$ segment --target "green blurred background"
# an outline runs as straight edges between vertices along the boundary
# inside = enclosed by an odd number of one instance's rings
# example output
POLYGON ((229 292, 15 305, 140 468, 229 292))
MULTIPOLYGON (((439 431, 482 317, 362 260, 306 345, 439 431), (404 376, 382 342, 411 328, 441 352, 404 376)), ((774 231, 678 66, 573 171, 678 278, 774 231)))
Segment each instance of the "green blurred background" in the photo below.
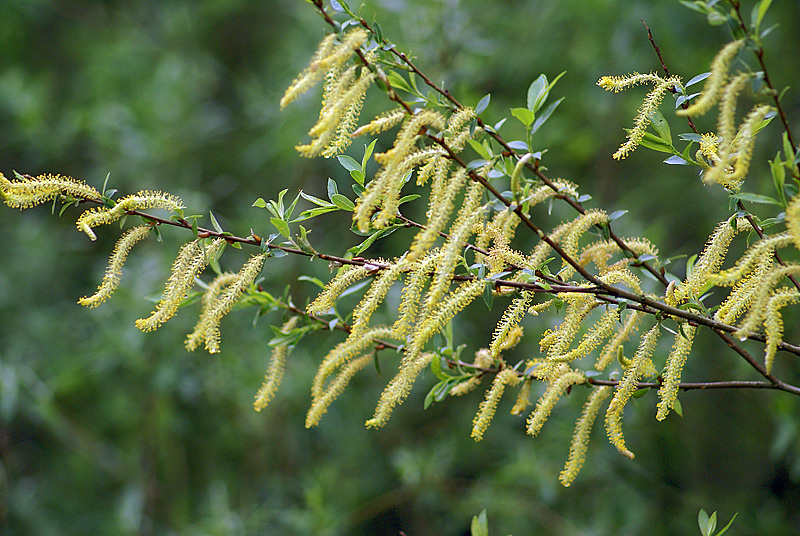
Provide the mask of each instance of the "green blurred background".
MULTIPOLYGON (((268 361, 269 324, 282 322, 277 313, 254 324, 250 310, 235 312, 223 321, 222 354, 187 353, 181 343, 195 322, 196 307, 185 310, 157 332, 143 335, 132 325, 154 305, 142 297, 157 297, 184 233, 164 229, 164 242, 147 241, 134 250, 115 298, 96 310, 84 310, 74 302, 96 288, 118 232, 109 226, 93 244, 74 229, 75 208, 59 218, 45 207, 23 212, 0 209, 0 531, 4 535, 292 534, 467 535, 471 516, 486 508, 493 534, 695 534, 698 509, 717 510, 723 523, 739 511, 732 534, 800 534, 800 400, 772 392, 693 392, 682 394, 684 416, 654 421, 655 392, 628 409, 624 425, 634 461, 621 457, 607 442, 598 422, 586 466, 571 489, 557 483, 583 396, 566 397, 535 441, 525 435, 523 420, 507 415, 512 401, 505 401, 482 443, 473 443, 468 433, 483 390, 422 410, 422 399, 433 381, 426 376, 384 429, 365 430, 385 378, 368 369, 355 379, 315 430, 303 428, 311 378, 322 355, 343 337, 320 333, 294 350, 279 396, 260 414, 251 405, 268 361)), ((62 173, 99 186, 110 173, 109 185, 125 193, 148 187, 180 195, 193 213, 213 211, 227 231, 269 233, 267 213, 250 207, 257 197, 274 198, 283 187, 323 196, 327 177, 350 180, 333 161, 299 159, 293 149, 317 117, 317 92, 280 113, 277 104, 284 89, 304 66, 327 28, 309 4, 295 0, 189 0, 89 1, 3 0, 0 4, 0 172, 62 173)), ((366 19, 376 16, 388 37, 418 57, 420 67, 470 105, 491 91, 487 122, 496 122, 524 102, 526 88, 535 77, 568 71, 551 95, 566 99, 537 138, 551 174, 573 180, 595 198, 589 206, 631 210, 614 228, 623 236, 645 235, 658 244, 664 257, 697 253, 714 224, 730 215, 724 193, 701 185, 693 169, 660 164, 664 156, 641 150, 620 164, 611 158, 646 91, 606 94, 594 84, 600 76, 660 68, 640 18, 647 20, 671 70, 687 79, 703 71, 730 33, 673 1, 635 0, 370 0, 362 10, 366 19)), ((792 85, 783 100, 798 135, 800 1, 775 2, 764 26, 781 23, 766 40, 770 73, 777 86, 792 85)), ((684 374, 688 380, 752 378, 751 369, 704 333, 684 374)), ((298 304, 314 293, 312 286, 295 278, 302 272, 329 278, 325 263, 284 257, 266 262, 264 288, 279 293, 288 283, 298 304)), ((457 342, 469 344, 469 353, 486 344, 501 307, 489 313, 478 304, 457 324, 457 342)), ((348 222, 332 217, 320 222, 311 239, 318 248, 339 255, 359 240, 335 230, 348 222)), ((765 158, 775 155, 779 129, 775 124, 762 137, 763 151, 745 189, 770 194, 771 185, 765 158)), ((511 358, 535 355, 537 337, 554 319, 527 323, 527 341, 511 358)), ((781 355, 776 372, 798 379, 799 363, 781 355)), ((222 267, 237 270, 246 253, 228 250, 222 267)), ((787 320, 788 337, 800 335, 796 317, 787 320)), ((666 113, 675 134, 687 130, 682 122, 666 113)), ((520 134, 509 122, 502 132, 508 140, 520 134)), ((375 91, 366 113, 384 105, 375 91)), ((411 238, 395 233, 399 249, 411 238)))

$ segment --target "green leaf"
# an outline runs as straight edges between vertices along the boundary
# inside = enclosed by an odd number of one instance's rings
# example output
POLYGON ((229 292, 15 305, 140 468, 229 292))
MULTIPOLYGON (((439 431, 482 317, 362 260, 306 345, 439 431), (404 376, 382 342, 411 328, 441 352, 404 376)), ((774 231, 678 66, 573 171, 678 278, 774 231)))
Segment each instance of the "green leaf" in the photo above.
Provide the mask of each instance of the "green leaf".
POLYGON ((702 536, 709 536, 708 528, 709 522, 709 517, 706 511, 701 508, 698 514, 698 523, 702 536))
POLYGON ((671 131, 668 123, 661 113, 657 110, 656 110, 650 114, 651 124, 661 139, 670 145, 672 145, 672 140, 671 131))
POLYGON ((751 24, 754 28, 754 31, 758 31, 758 29, 764 17, 772 2, 772 0, 762 0, 757 4, 753 8, 751 19, 751 24))
POLYGON ((494 295, 493 293, 494 283, 488 281, 485 285, 483 295, 483 299, 488 309, 491 311, 493 304, 494 295))
POLYGON ((719 531, 716 536, 722 536, 729 528, 738 515, 738 512, 734 514, 734 515, 725 527, 719 531))
MULTIPOLYGON (((308 235, 309 231, 302 226, 299 226, 300 232, 293 241, 298 248, 305 253, 316 256, 318 253, 313 247, 310 243, 308 239, 308 235)), ((288 232, 288 225, 287 230, 288 232)))
POLYGON ((305 199, 321 207, 332 208, 335 206, 331 203, 330 203, 312 195, 306 193, 300 190, 300 195, 305 199))
POLYGON ((731 196, 734 200, 738 200, 761 204, 770 204, 779 206, 783 206, 780 202, 773 198, 768 196, 752 193, 748 193, 738 193, 731 196))
POLYGON ((214 228, 218 233, 222 233, 224 231, 223 230, 217 221, 214 215, 213 216, 213 212, 209 212, 212 225, 214 228))
POLYGON ((478 115, 484 111, 488 107, 491 98, 491 94, 486 94, 478 103, 475 108, 475 114, 478 115))
POLYGON ((276 228, 280 233, 282 235, 287 238, 290 238, 290 233, 288 223, 280 218, 272 217, 270 220, 271 222, 276 228))
POLYGON ((673 405, 673 409, 675 413, 681 417, 683 417, 682 406, 679 399, 676 398, 673 405))
POLYGON ((352 170, 351 172, 350 170, 350 175, 357 184, 362 185, 363 185, 365 181, 365 177, 366 177, 364 172, 359 170, 352 170))
POLYGON ((665 162, 663 163, 674 165, 688 165, 689 163, 682 156, 678 155, 674 155, 662 161, 665 162))
POLYGON ((336 157, 342 167, 350 171, 356 170, 361 171, 362 169, 361 165, 351 157, 347 155, 340 155, 336 157))
POLYGON ((364 155, 362 159, 361 167, 362 171, 366 172, 366 165, 370 158, 373 153, 375 145, 377 141, 377 137, 369 145, 365 145, 365 150, 364 155))
POLYGON ((470 528, 472 536, 489 536, 488 525, 488 521, 487 516, 485 508, 479 515, 473 517, 470 528))
POLYGON ((532 82, 528 89, 527 96, 527 109, 532 112, 536 111, 535 105, 545 94, 547 86, 547 77, 542 73, 537 79, 532 82))
POLYGON ((712 74, 709 72, 705 72, 695 76, 691 79, 685 84, 684 83, 684 87, 688 87, 697 83, 704 80, 710 76, 712 74))
POLYGON ((548 106, 535 121, 531 129, 531 133, 535 133, 548 119, 558 106, 564 99, 564 96, 548 106))
POLYGON ((511 108, 511 114, 521 122, 527 129, 534 122, 535 118, 535 114, 531 111, 525 108, 511 108))
POLYGON ((412 94, 414 93, 412 89, 403 77, 396 72, 390 70, 387 74, 387 78, 390 84, 393 88, 397 88, 412 94))
POLYGON ((773 161, 768 161, 769 163, 774 185, 781 204, 784 208, 787 203, 784 187, 785 183, 785 174, 786 170, 779 158, 779 152, 773 161))
POLYGON ((443 372, 441 362, 443 357, 436 355, 431 361, 430 367, 433 374, 440 380, 447 380, 452 377, 443 372))
POLYGON ((350 199, 343 195, 338 193, 336 193, 331 196, 331 200, 339 209, 352 212, 355 208, 355 205, 350 199))
POLYGON ((332 203, 332 199, 333 195, 338 193, 338 188, 336 183, 332 178, 328 178, 327 185, 327 190, 328 196, 332 203))
POLYGON ((491 155, 485 147, 478 141, 473 139, 469 139, 468 142, 471 147, 483 158, 487 160, 491 159, 491 155))
POLYGON ((661 152, 676 154, 677 150, 672 144, 665 141, 653 134, 648 132, 645 132, 643 137, 639 143, 644 147, 661 152))
POLYGON ((266 202, 263 198, 259 197, 252 205, 254 207, 260 208, 264 208, 268 207, 266 202))

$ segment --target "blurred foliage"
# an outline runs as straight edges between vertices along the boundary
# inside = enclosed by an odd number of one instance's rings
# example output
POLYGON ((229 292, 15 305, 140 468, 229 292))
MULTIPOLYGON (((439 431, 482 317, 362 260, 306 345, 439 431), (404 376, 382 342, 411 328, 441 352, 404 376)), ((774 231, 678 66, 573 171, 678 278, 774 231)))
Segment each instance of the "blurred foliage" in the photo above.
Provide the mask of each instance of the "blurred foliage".
MULTIPOLYGON (((693 392, 682 395, 684 414, 657 425, 649 408, 626 416, 627 436, 636 461, 624 459, 600 437, 592 441, 589 463, 571 489, 556 483, 580 400, 566 402, 535 441, 503 406, 482 443, 473 443, 467 430, 482 393, 422 410, 425 389, 418 388, 385 428, 369 432, 363 427, 381 387, 365 373, 336 402, 317 429, 303 429, 309 384, 322 349, 342 339, 322 333, 295 349, 277 399, 260 415, 251 405, 267 362, 270 317, 254 327, 247 311, 225 318, 221 355, 187 354, 181 342, 195 320, 187 310, 158 333, 143 335, 132 324, 152 307, 140 297, 156 295, 183 235, 169 230, 163 244, 147 243, 127 263, 122 288, 108 305, 83 311, 74 301, 95 290, 116 234, 108 231, 91 244, 70 223, 43 210, 0 213, 0 532, 11 535, 130 534, 406 534, 412 536, 469 534, 471 516, 486 508, 493 534, 696 534, 696 511, 704 506, 726 519, 739 512, 731 533, 800 534, 800 404, 783 393, 693 392)), ((305 135, 317 106, 314 96, 280 114, 277 101, 327 29, 310 7, 294 0, 106 1, 4 0, 0 5, 0 165, 4 174, 59 172, 99 185, 110 172, 110 184, 123 192, 159 187, 180 195, 196 214, 213 210, 225 227, 242 234, 265 227, 264 212, 249 208, 256 197, 273 198, 284 186, 322 195, 327 176, 345 176, 336 163, 297 159, 293 147, 305 135)), ((610 159, 642 97, 634 92, 614 97, 594 86, 600 75, 660 68, 640 19, 646 19, 671 70, 688 78, 703 71, 728 34, 677 3, 652 0, 506 0, 489 3, 478 0, 374 0, 362 9, 365 17, 379 20, 386 34, 417 57, 419 64, 469 105, 492 92, 487 121, 498 120, 523 101, 526 87, 541 72, 551 78, 566 70, 554 97, 568 97, 537 138, 552 173, 575 181, 606 210, 631 210, 617 225, 622 233, 648 236, 669 254, 695 254, 711 226, 728 214, 724 195, 644 150, 621 164, 610 159), (654 168, 658 168, 658 197, 653 197, 654 168)), ((771 74, 778 87, 794 83, 800 70, 800 3, 775 1, 766 24, 781 23, 765 41, 771 74)), ((327 265, 305 259, 269 259, 263 284, 279 293, 287 282, 298 300, 315 292, 311 285, 294 279, 306 270, 326 279, 327 265)), ((479 346, 499 312, 474 311, 458 327, 460 341, 479 346)), ((707 340, 686 373, 714 379, 727 365, 700 358, 726 350, 707 340)), ((800 91, 792 86, 783 99, 797 127, 800 91)), ((312 244, 339 244, 323 227, 311 234, 312 244)), ((758 156, 764 189, 772 188, 764 154, 758 156)), ((230 251, 224 260, 234 266, 244 258, 230 251)), ((796 378, 800 363, 783 364, 796 378)))

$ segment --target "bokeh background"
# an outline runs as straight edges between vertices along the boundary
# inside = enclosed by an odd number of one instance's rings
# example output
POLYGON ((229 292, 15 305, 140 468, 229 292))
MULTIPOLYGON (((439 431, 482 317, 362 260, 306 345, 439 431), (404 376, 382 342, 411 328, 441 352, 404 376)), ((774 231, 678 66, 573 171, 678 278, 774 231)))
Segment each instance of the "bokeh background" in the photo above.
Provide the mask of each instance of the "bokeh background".
MULTIPOLYGON (((221 355, 185 352, 181 341, 194 324, 197 308, 188 308, 154 334, 141 334, 132 324, 151 309, 185 232, 164 230, 164 241, 139 244, 127 263, 121 287, 110 302, 92 311, 78 307, 75 300, 94 291, 119 230, 109 226, 93 244, 74 228, 75 208, 60 217, 44 207, 23 212, 0 209, 0 532, 4 535, 294 534, 467 535, 470 517, 486 508, 493 534, 695 534, 698 509, 717 510, 723 523, 738 511, 732 534, 800 534, 800 400, 777 392, 692 392, 681 395, 684 415, 656 424, 652 392, 626 411, 624 427, 635 461, 622 457, 608 444, 598 422, 586 466, 571 489, 557 483, 583 396, 566 397, 535 441, 525 435, 523 419, 509 416, 507 400, 481 444, 469 439, 470 424, 483 390, 422 410, 423 397, 434 381, 426 376, 384 429, 364 429, 386 377, 362 371, 315 430, 302 427, 315 365, 341 335, 320 333, 294 349, 279 396, 260 414, 251 407, 269 358, 270 323, 281 323, 278 313, 253 323, 253 311, 241 310, 224 319, 221 355)), ((295 0, 183 0, 91 1, 3 0, 0 4, 0 172, 59 173, 130 192, 149 187, 180 195, 193 213, 213 212, 225 228, 237 234, 269 234, 267 212, 250 207, 257 197, 274 198, 283 187, 323 196, 329 175, 347 186, 349 178, 334 161, 300 159, 293 150, 317 117, 318 91, 280 113, 277 104, 284 89, 304 66, 327 28, 309 4, 295 0)), ((714 224, 730 215, 724 192, 703 186, 692 169, 661 164, 664 156, 641 150, 622 163, 611 159, 646 90, 607 95, 594 84, 600 76, 660 68, 640 18, 649 24, 671 70, 687 79, 703 71, 730 33, 675 2, 648 0, 368 0, 362 10, 366 19, 376 17, 388 37, 416 56, 420 67, 470 105, 491 91, 487 122, 494 123, 525 102, 526 87, 542 72, 550 78, 567 71, 551 95, 567 97, 536 139, 552 176, 568 178, 594 197, 589 206, 630 210, 614 227, 623 236, 644 235, 659 245, 664 258, 697 253, 714 224)), ((773 4, 764 26, 780 24, 765 40, 770 74, 778 87, 791 86, 783 98, 796 136, 800 120, 800 1, 773 4)), ((694 381, 753 377, 747 366, 706 334, 699 341, 684 376, 694 381)), ((278 295, 287 284, 300 304, 315 292, 298 274, 329 278, 326 264, 288 257, 267 261, 263 286, 278 295)), ((457 341, 472 351, 486 344, 502 307, 488 312, 479 302, 456 326, 457 341)), ((310 237, 318 248, 339 255, 359 240, 341 233, 347 222, 333 215, 320 222, 310 237)), ((765 131, 747 191, 772 193, 766 158, 775 156, 778 122, 765 131)), ((536 354, 536 338, 554 319, 526 323, 528 336, 515 355, 519 360, 536 354)), ((800 378, 798 361, 781 355, 776 370, 788 378, 800 378)), ((396 232, 382 253, 400 252, 411 236, 396 232)), ((222 267, 237 270, 246 253, 228 250, 222 267)), ((675 134, 688 130, 682 122, 666 113, 675 134)), ((509 140, 520 134, 510 120, 501 132, 509 140)), ((367 113, 384 105, 376 91, 367 105, 367 113)), ((789 336, 798 333, 796 316, 787 320, 789 336)), ((685 257, 668 267, 681 276, 685 257)), ((388 368, 397 358, 386 352, 382 358, 388 368)))

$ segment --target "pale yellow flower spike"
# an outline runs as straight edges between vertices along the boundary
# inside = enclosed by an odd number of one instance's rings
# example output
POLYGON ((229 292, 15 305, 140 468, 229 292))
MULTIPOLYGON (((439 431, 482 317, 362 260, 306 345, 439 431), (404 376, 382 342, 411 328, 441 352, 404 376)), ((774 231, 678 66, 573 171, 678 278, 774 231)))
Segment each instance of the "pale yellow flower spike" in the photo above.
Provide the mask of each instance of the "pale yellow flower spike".
POLYGON ((570 369, 564 364, 563 369, 559 369, 560 375, 551 381, 544 394, 540 397, 534 410, 529 417, 527 424, 527 432, 532 436, 536 436, 541 429, 561 395, 572 385, 584 383, 586 379, 583 373, 579 371, 570 369))
POLYGON ((639 84, 648 83, 653 84, 653 88, 648 94, 639 109, 636 116, 633 129, 628 134, 628 140, 614 153, 613 158, 619 160, 626 158, 638 145, 651 121, 651 116, 657 109, 669 89, 679 85, 681 78, 674 75, 665 79, 654 73, 644 74, 635 73, 621 77, 604 76, 596 83, 605 90, 617 92, 639 84))
POLYGON ((367 134, 378 134, 390 129, 403 121, 406 116, 405 108, 399 107, 388 111, 376 117, 369 123, 360 127, 353 132, 352 136, 355 137, 367 134))
POLYGON ((711 272, 707 277, 707 281, 718 286, 730 286, 750 273, 762 262, 764 258, 771 257, 774 251, 788 245, 792 242, 792 238, 789 232, 784 232, 766 237, 753 244, 741 258, 737 262, 733 268, 715 273, 711 272))
POLYGON ((622 328, 616 332, 613 338, 606 345, 601 352, 594 366, 596 370, 601 371, 605 369, 613 360, 617 358, 618 352, 623 343, 638 331, 638 326, 645 314, 636 310, 629 310, 627 314, 628 315, 622 328))
POLYGON ((569 487, 576 477, 584 462, 592 427, 599 412, 602 404, 612 391, 610 386, 601 386, 593 389, 582 409, 582 413, 576 423, 571 442, 568 459, 563 470, 558 479, 564 487, 569 487))
POLYGON ((783 331, 783 319, 780 313, 780 309, 789 305, 800 303, 800 294, 795 288, 783 287, 774 292, 768 302, 766 316, 764 323, 766 339, 765 366, 767 373, 771 373, 778 344, 782 341, 783 331))
POLYGON ((493 338, 490 346, 490 350, 492 357, 497 357, 508 345, 511 337, 519 326, 519 324, 535 294, 534 292, 523 292, 522 296, 513 300, 511 304, 505 311, 494 332, 493 338))
POLYGON ((674 344, 670 353, 667 358, 666 367, 663 378, 663 385, 658 389, 659 401, 657 407, 656 419, 661 420, 665 419, 671 410, 677 398, 678 388, 680 382, 682 370, 685 364, 692 346, 693 340, 697 329, 697 325, 692 325, 687 322, 682 325, 682 329, 676 336, 674 344))
POLYGON ((253 282, 260 272, 268 253, 262 253, 250 257, 237 274, 224 289, 218 295, 215 300, 209 303, 203 310, 198 324, 193 332, 186 341, 187 349, 192 350, 197 345, 193 342, 198 338, 205 341, 205 348, 210 353, 218 353, 220 340, 219 325, 222 317, 229 313, 243 293, 253 282))
MULTIPOLYGON (((594 225, 600 225, 608 222, 608 216, 603 210, 593 209, 587 211, 574 219, 570 224, 562 243, 562 247, 569 257, 576 258, 579 256, 579 239, 594 225)), ((564 260, 562 264, 562 278, 569 278, 576 270, 564 260)))
POLYGON ((739 130, 735 145, 736 153, 736 158, 733 173, 727 179, 737 188, 743 181, 749 170, 750 164, 755 143, 755 134, 760 127, 767 114, 772 111, 772 107, 765 105, 758 105, 751 110, 739 130))
POLYGON ((718 224, 708 240, 706 246, 696 262, 692 274, 684 281, 674 287, 674 291, 667 293, 665 301, 667 305, 676 306, 688 299, 697 298, 708 282, 714 282, 720 284, 717 280, 719 276, 718 272, 726 256, 732 240, 739 232, 751 230, 751 225, 743 218, 738 218, 734 229, 729 219, 718 224))
POLYGON ((421 129, 429 127, 440 131, 445 125, 445 118, 436 111, 424 109, 407 119, 397 136, 393 148, 385 153, 375 154, 375 160, 383 166, 370 183, 365 193, 359 198, 354 215, 354 220, 360 231, 367 232, 370 227, 370 219, 374 210, 379 204, 383 204, 375 223, 376 229, 385 226, 395 218, 399 192, 403 185, 404 174, 411 170, 401 165, 405 160, 416 148, 416 142, 419 138, 421 129))
POLYGON ((48 174, 19 180, 10 181, 0 172, 0 194, 8 206, 12 208, 26 209, 54 199, 60 195, 68 195, 79 198, 99 200, 101 196, 99 192, 85 183, 69 177, 48 174))
POLYGON ((326 379, 338 368, 340 368, 352 359, 356 354, 360 353, 373 344, 376 339, 392 337, 391 330, 385 326, 377 326, 368 330, 349 334, 347 339, 330 350, 321 363, 312 382, 311 391, 312 401, 322 396, 326 379))
POLYGON ((217 276, 208 284, 205 292, 201 298, 201 315, 192 333, 188 335, 184 345, 188 351, 193 351, 203 343, 205 339, 205 325, 207 312, 210 311, 214 304, 225 287, 231 284, 238 278, 238 274, 230 272, 226 272, 217 276))
POLYGON ((418 324, 410 339, 398 373, 390 382, 381 395, 373 418, 367 421, 366 426, 371 427, 382 426, 388 420, 394 407, 406 399, 416 379, 425 366, 433 359, 433 354, 423 352, 424 347, 428 340, 444 325, 448 322, 482 293, 484 284, 482 280, 465 281, 438 304, 435 310, 431 310, 418 324))
POLYGON ((701 95, 693 104, 686 109, 680 109, 676 111, 676 115, 689 116, 699 116, 705 114, 718 100, 728 80, 728 73, 732 62, 741 49, 745 40, 739 40, 729 43, 723 47, 711 63, 711 74, 707 79, 701 95))
POLYGON ((350 58, 355 51, 365 42, 368 36, 367 32, 361 28, 355 28, 346 34, 343 42, 335 47, 336 34, 330 34, 323 39, 318 48, 309 67, 298 76, 287 89, 280 103, 281 110, 295 100, 318 83, 329 69, 337 68, 350 58))
POLYGON ((422 257, 430 249, 449 220, 454 207, 455 199, 462 191, 468 179, 468 174, 465 169, 459 168, 453 172, 443 189, 437 196, 431 195, 430 204, 431 217, 427 221, 425 228, 420 230, 415 237, 409 251, 409 260, 414 261, 422 257))
POLYGON ((522 380, 512 368, 505 368, 497 374, 490 389, 487 391, 485 399, 481 403, 477 413, 473 421, 473 426, 471 436, 475 441, 480 441, 489 425, 496 411, 497 406, 502 396, 507 385, 515 386, 522 380))
POLYGON ((787 206, 785 216, 787 229, 791 236, 795 247, 800 251, 800 195, 795 195, 790 201, 787 206))
POLYGON ((355 334, 368 329, 369 321, 372 315, 383 301, 387 293, 404 271, 409 268, 410 263, 404 257, 396 260, 388 269, 382 271, 380 275, 375 279, 363 298, 353 312, 353 320, 351 326, 351 332, 355 334))
POLYGON ((355 374, 366 367, 374 361, 372 352, 351 361, 343 368, 319 398, 314 399, 307 415, 305 424, 306 428, 310 428, 319 424, 322 417, 326 412, 331 403, 342 393, 349 382, 355 374))
POLYGON ((430 278, 429 274, 439 259, 440 250, 436 249, 432 251, 412 267, 402 292, 398 318, 393 327, 393 334, 395 338, 401 339, 411 332, 414 325, 417 321, 417 317, 420 313, 419 306, 424 285, 430 278))
MULTIPOLYGON (((273 349, 271 353, 271 360, 265 376, 265 379, 261 387, 255 396, 254 409, 260 412, 270 401, 275 395, 284 374, 285 364, 289 349, 289 344, 278 344, 273 349)), ((287 334, 299 323, 300 317, 294 316, 284 323, 280 330, 282 333, 287 334)))
POLYGON ((714 315, 714 319, 720 322, 732 325, 739 317, 747 312, 756 296, 764 278, 773 270, 774 262, 772 255, 764 255, 761 260, 750 272, 736 283, 732 289, 729 295, 720 305, 714 315))
POLYGON ((156 191, 143 190, 135 194, 124 197, 118 200, 114 206, 110 208, 103 207, 86 210, 78 219, 76 225, 79 230, 86 233, 92 241, 96 240, 96 236, 92 229, 98 226, 112 223, 118 220, 129 211, 156 208, 172 211, 176 211, 185 208, 180 199, 176 196, 162 192, 156 191))
MULTIPOLYGON (((457 384, 447 393, 451 396, 462 396, 472 391, 481 383, 483 376, 482 374, 477 374, 468 380, 457 384)), ((473 365, 479 368, 487 368, 491 367, 495 364, 495 360, 487 348, 482 348, 475 352, 474 356, 473 365)))
POLYGON ((800 264, 787 262, 785 266, 777 266, 763 278, 753 297, 752 304, 738 329, 733 335, 743 340, 752 333, 756 332, 764 320, 768 313, 767 308, 771 294, 771 290, 786 276, 800 274, 800 264))
POLYGON ((473 224, 479 221, 483 218, 484 211, 480 204, 483 194, 483 188, 478 182, 472 182, 468 188, 467 193, 455 221, 450 228, 450 237, 441 249, 441 256, 426 299, 425 306, 427 310, 432 310, 436 303, 440 301, 449 287, 454 272, 465 246, 466 242, 473 232, 473 224))
POLYGON ((631 366, 627 367, 623 378, 618 384, 613 398, 606 411, 605 426, 610 442, 624 455, 631 459, 635 456, 626 447, 622 430, 621 421, 624 408, 637 388, 636 384, 642 377, 655 375, 656 371, 652 362, 651 357, 655 350, 657 341, 660 334, 660 326, 656 325, 647 332, 641 339, 639 347, 632 360, 631 366))
POLYGON ((327 284, 314 301, 309 304, 306 309, 309 314, 323 314, 332 308, 340 295, 349 287, 356 282, 364 278, 369 276, 372 272, 369 268, 362 266, 349 265, 341 268, 335 277, 327 284))
POLYGON ((152 229, 151 225, 142 225, 133 228, 125 232, 118 240, 111 255, 103 280, 94 295, 88 297, 84 297, 78 300, 78 304, 92 308, 99 305, 109 298, 117 287, 120 281, 122 272, 122 268, 132 247, 139 241, 147 237, 152 229))
POLYGON ((206 249, 196 240, 183 245, 172 267, 171 274, 166 283, 162 298, 159 302, 150 317, 136 320, 135 326, 144 332, 153 331, 175 315, 181 303, 186 297, 196 278, 205 267, 210 259, 221 253, 226 243, 224 239, 216 239, 206 249))

